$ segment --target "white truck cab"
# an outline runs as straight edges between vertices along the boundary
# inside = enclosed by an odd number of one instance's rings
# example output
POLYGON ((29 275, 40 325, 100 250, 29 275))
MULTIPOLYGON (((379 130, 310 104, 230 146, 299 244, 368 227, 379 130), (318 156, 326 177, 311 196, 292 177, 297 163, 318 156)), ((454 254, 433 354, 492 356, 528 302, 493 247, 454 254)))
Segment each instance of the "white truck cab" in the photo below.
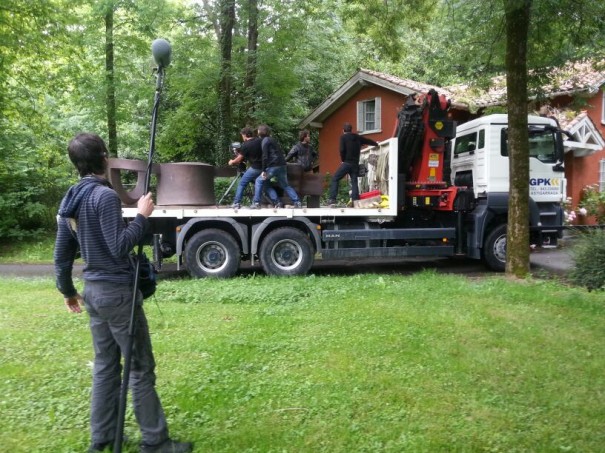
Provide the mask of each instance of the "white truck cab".
MULTIPOLYGON (((452 141, 451 152, 451 183, 457 186, 472 187, 476 199, 484 198, 491 194, 509 192, 509 163, 507 143, 508 119, 506 114, 493 114, 458 125, 456 136, 452 141)), ((553 119, 530 115, 528 119, 529 129, 530 176, 529 184, 530 196, 535 202, 564 202, 566 195, 566 183, 562 163, 563 156, 558 156, 556 141, 558 136, 555 132, 558 126, 553 119)))

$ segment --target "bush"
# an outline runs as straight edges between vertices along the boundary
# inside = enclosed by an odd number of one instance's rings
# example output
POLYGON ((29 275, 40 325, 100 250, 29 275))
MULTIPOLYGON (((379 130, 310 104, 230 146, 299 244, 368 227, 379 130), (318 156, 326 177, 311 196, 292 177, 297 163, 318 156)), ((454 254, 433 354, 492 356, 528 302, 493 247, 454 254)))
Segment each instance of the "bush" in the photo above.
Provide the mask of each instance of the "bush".
POLYGON ((577 285, 586 287, 589 291, 605 289, 605 230, 600 229, 598 230, 589 230, 589 231, 577 236, 576 243, 571 251, 576 264, 575 268, 571 273, 571 279, 577 285))
POLYGON ((591 185, 585 187, 582 192, 580 206, 586 209, 587 215, 594 216, 598 224, 605 224, 605 191, 600 191, 598 185, 591 185))

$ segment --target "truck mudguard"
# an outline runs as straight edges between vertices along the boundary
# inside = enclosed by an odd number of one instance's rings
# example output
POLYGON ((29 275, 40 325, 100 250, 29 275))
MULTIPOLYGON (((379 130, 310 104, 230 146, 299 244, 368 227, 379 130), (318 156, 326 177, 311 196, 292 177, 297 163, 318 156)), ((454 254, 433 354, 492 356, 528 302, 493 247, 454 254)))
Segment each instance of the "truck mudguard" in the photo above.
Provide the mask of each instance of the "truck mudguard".
POLYGON ((292 226, 297 223, 304 225, 310 234, 315 244, 316 251, 321 251, 321 241, 318 228, 318 225, 312 222, 306 217, 293 217, 284 222, 285 218, 274 217, 264 219, 261 223, 252 226, 252 234, 250 250, 251 255, 254 256, 258 251, 258 245, 263 232, 271 225, 276 223, 282 223, 286 226, 292 226))
POLYGON ((493 219, 499 216, 506 215, 508 208, 508 194, 502 193, 490 193, 487 198, 479 200, 475 209, 467 215, 472 225, 469 229, 466 242, 467 246, 467 253, 469 257, 481 259, 481 251, 487 231, 489 225, 493 219))
POLYGON ((190 229, 195 226, 201 226, 198 224, 210 224, 214 227, 225 230, 229 229, 235 231, 242 246, 242 253, 247 254, 248 252, 248 235, 247 231, 243 225, 232 218, 225 217, 219 218, 207 218, 201 217, 199 218, 192 218, 187 223, 182 226, 177 238, 176 249, 176 254, 180 256, 183 251, 183 244, 188 235, 190 229))

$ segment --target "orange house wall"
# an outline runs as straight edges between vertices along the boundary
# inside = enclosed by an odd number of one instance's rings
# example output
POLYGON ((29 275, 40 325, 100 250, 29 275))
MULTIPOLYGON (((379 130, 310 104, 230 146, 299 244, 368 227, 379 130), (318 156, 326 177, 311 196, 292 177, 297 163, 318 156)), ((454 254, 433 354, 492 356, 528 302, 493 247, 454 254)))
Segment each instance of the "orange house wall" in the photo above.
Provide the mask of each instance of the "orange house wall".
MULTIPOLYGON (((362 89, 329 117, 323 122, 323 126, 319 131, 318 141, 319 147, 319 158, 320 172, 333 174, 340 164, 339 143, 340 137, 343 133, 342 129, 344 122, 349 122, 353 125, 353 129, 356 133, 357 119, 357 102, 381 97, 381 132, 363 135, 378 142, 388 139, 395 135, 397 120, 397 114, 406 101, 407 96, 376 86, 369 86, 362 89)), ((469 121, 470 113, 463 111, 451 110, 452 117, 459 122, 469 121)))
MULTIPOLYGON (((598 184, 599 178, 600 161, 605 159, 605 149, 588 156, 582 157, 574 157, 572 151, 566 153, 565 160, 565 164, 567 183, 567 196, 571 198, 571 208, 576 210, 581 200, 582 192, 583 188, 589 185, 598 184)), ((604 137, 605 137, 605 125, 602 124, 602 113, 603 91, 599 90, 597 94, 588 100, 587 103, 583 108, 604 137)), ((568 97, 557 98, 554 104, 558 107, 563 107, 571 103, 572 99, 568 97)), ((578 219, 582 223, 595 223, 591 217, 587 219, 578 219)))
POLYGON ((323 126, 319 131, 319 163, 321 172, 333 174, 340 164, 339 141, 343 131, 343 123, 350 122, 353 126, 353 131, 356 132, 357 120, 357 102, 381 97, 381 132, 362 135, 378 142, 388 139, 394 135, 397 113, 405 101, 406 96, 374 86, 370 86, 362 89, 329 117, 323 122, 323 126))

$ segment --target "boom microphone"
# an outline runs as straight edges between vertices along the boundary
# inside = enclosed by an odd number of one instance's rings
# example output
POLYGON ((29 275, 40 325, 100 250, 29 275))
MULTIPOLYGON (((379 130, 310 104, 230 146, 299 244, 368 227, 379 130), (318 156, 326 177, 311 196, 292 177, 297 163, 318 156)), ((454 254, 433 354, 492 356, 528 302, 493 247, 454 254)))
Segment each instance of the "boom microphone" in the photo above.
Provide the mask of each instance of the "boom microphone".
POLYGON ((167 67, 170 63, 171 57, 171 46, 166 40, 162 39, 157 39, 152 42, 151 48, 154 60, 158 67, 163 68, 167 67))

